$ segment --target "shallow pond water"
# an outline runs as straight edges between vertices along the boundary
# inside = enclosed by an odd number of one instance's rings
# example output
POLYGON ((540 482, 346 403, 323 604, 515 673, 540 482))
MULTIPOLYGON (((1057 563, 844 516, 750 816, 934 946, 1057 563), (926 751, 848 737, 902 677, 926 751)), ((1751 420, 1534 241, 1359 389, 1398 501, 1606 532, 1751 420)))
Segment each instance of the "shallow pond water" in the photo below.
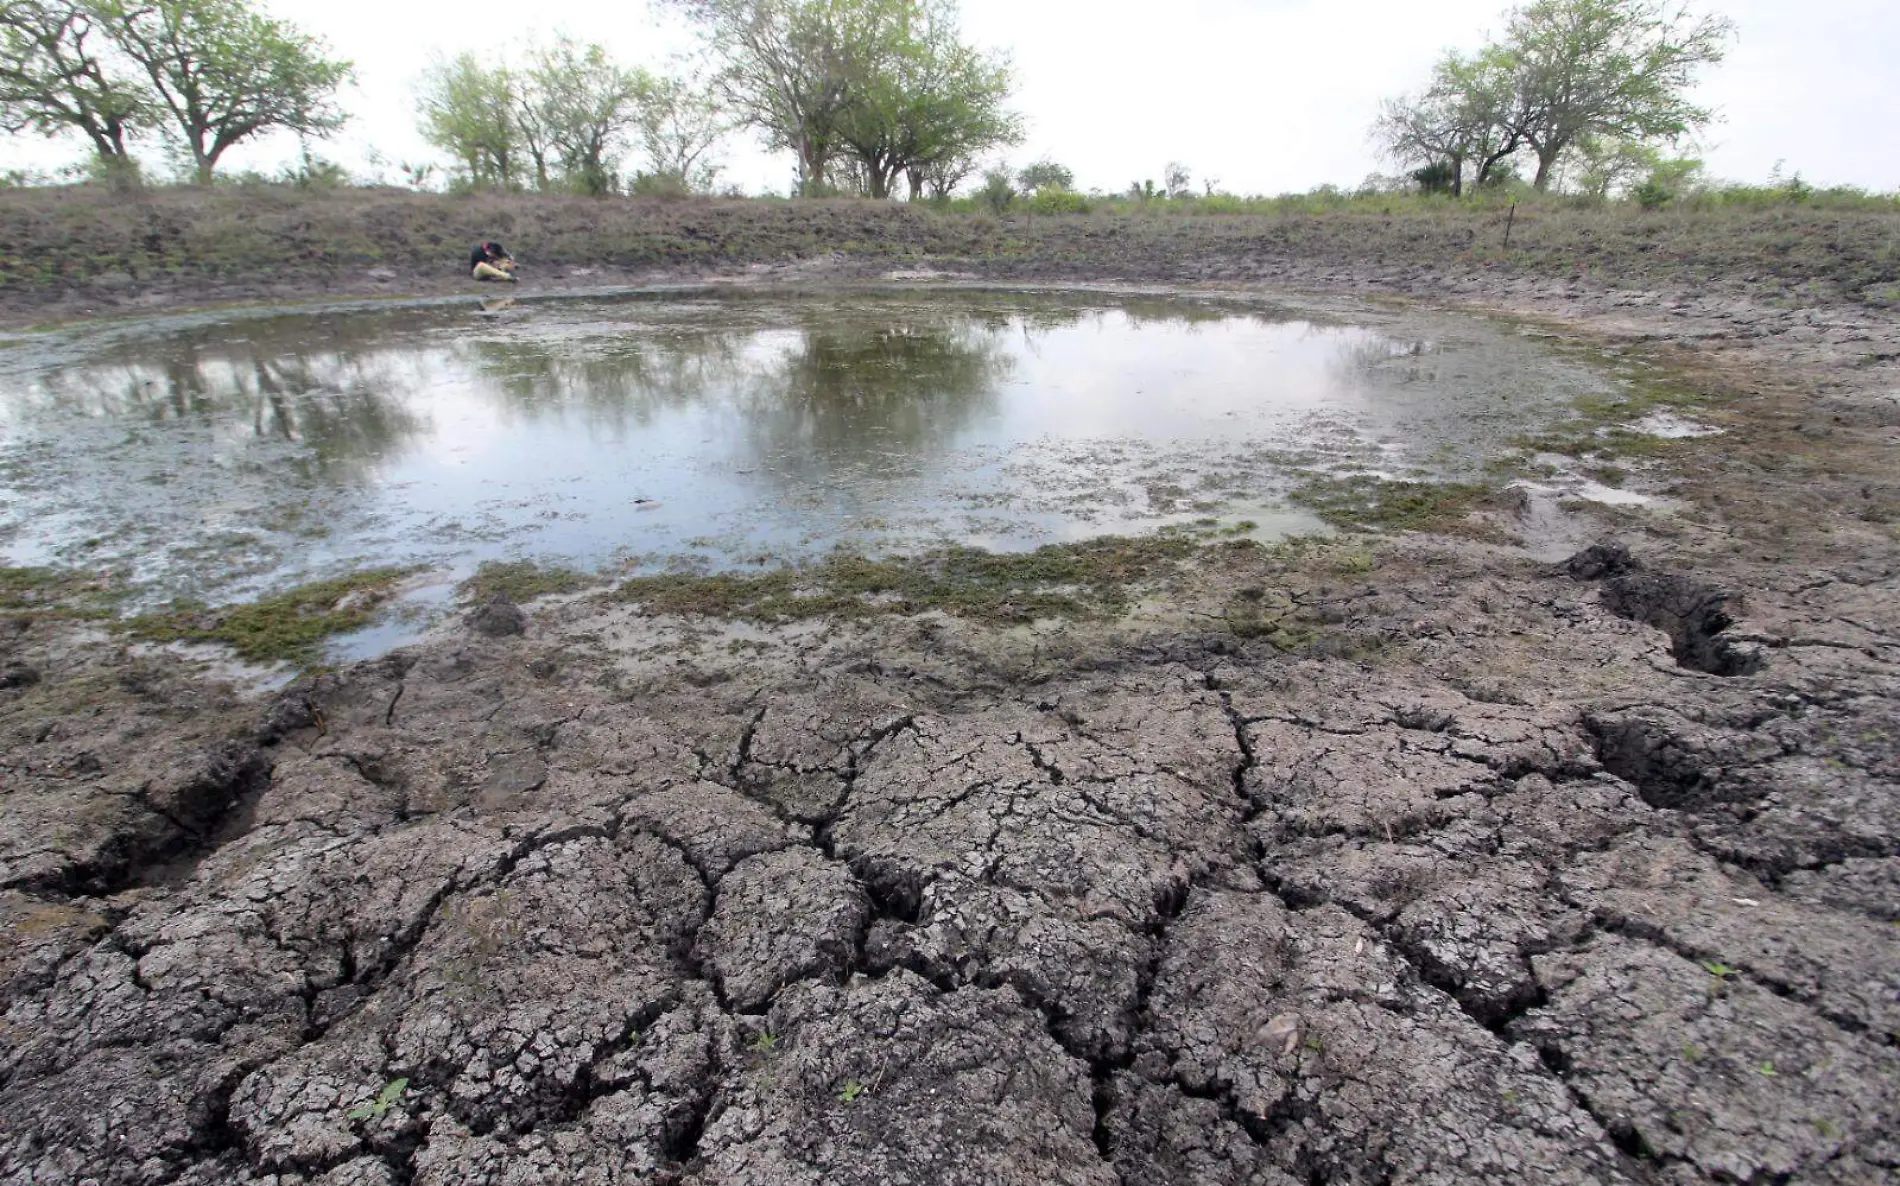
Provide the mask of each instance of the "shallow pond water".
POLYGON ((898 552, 954 542, 1004 550, 1210 518, 1253 521, 1263 537, 1317 529, 1285 496, 1318 472, 1471 479, 1509 441, 1616 381, 1499 324, 1415 312, 1071 292, 872 290, 822 293, 674 291, 517 302, 454 301, 164 319, 70 332, 0 347, 0 545, 10 563, 70 565, 119 573, 144 605, 189 595, 216 603, 370 564, 422 564, 454 577, 489 559, 531 559, 586 568, 750 564, 837 548, 898 552))

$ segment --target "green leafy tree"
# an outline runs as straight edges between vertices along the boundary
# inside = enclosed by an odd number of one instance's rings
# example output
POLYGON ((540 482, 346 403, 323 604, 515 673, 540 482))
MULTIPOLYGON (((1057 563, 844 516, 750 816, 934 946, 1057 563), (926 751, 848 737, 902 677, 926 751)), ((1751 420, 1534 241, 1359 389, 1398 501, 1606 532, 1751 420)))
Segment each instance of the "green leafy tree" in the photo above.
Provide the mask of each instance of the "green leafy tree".
POLYGON ((110 60, 111 40, 93 6, 73 0, 5 0, 0 5, 0 130, 10 133, 30 131, 49 136, 77 133, 84 136, 108 172, 133 170, 127 141, 148 127, 154 111, 142 79, 125 71, 120 62, 110 60))
POLYGON ((1575 147, 1565 168, 1570 177, 1566 179, 1577 193, 1593 199, 1606 200, 1630 188, 1651 173, 1662 158, 1662 153, 1652 146, 1634 141, 1614 140, 1592 137, 1581 142, 1575 147))
POLYGON ((662 191, 672 187, 684 192, 706 192, 712 189, 719 169, 709 158, 730 128, 730 122, 711 90, 691 80, 672 77, 650 78, 638 105, 636 123, 648 165, 640 180, 646 187, 662 191))
POLYGON ((829 171, 838 147, 838 125, 845 107, 849 78, 861 71, 861 60, 871 52, 879 15, 854 0, 669 0, 695 24, 720 67, 714 81, 726 106, 742 122, 762 132, 772 147, 791 150, 797 158, 797 191, 806 196, 829 190, 829 171))
POLYGON ((1538 162, 1533 187, 1549 189, 1562 155, 1593 137, 1640 142, 1672 142, 1712 121, 1714 113, 1689 101, 1688 94, 1702 68, 1722 61, 1735 27, 1724 17, 1696 14, 1670 0, 1539 0, 1512 15, 1504 41, 1515 67, 1520 109, 1517 131, 1538 162))
POLYGON ((954 6, 946 0, 897 0, 883 4, 885 25, 849 81, 837 135, 842 147, 856 162, 866 196, 888 198, 898 178, 908 178, 912 200, 922 196, 931 166, 940 162, 973 160, 1021 139, 1021 120, 1005 108, 1013 86, 1008 63, 961 42, 954 6))
POLYGON ((1022 191, 1033 194, 1048 192, 1072 192, 1074 187, 1074 176, 1071 170, 1047 158, 1024 167, 1017 175, 1017 182, 1022 191))
POLYGON ((172 132, 192 162, 197 182, 209 183, 222 156, 232 147, 262 133, 282 129, 304 136, 322 136, 340 127, 346 118, 335 102, 336 91, 353 76, 350 63, 327 58, 324 45, 288 24, 265 16, 245 0, 88 0, 87 6, 123 54, 144 74, 157 107, 168 115, 172 132))
POLYGON ((1587 155, 1592 145, 1673 143, 1710 122, 1714 113, 1689 101, 1688 94, 1703 68, 1722 61, 1734 27, 1723 17, 1697 15, 1677 0, 1538 0, 1511 13, 1504 38, 1469 57, 1450 53, 1436 65, 1430 86, 1421 94, 1387 102, 1374 126, 1374 137, 1394 160, 1423 169, 1444 163, 1455 172, 1454 191, 1503 183, 1518 152, 1528 152, 1537 159, 1533 187, 1547 191, 1557 179, 1566 155, 1587 155))
POLYGON ((437 62, 424 76, 419 87, 419 126, 425 140, 454 160, 465 181, 472 186, 511 188, 516 184, 521 138, 516 116, 519 105, 517 77, 504 66, 488 66, 470 52, 450 60, 437 62))
POLYGON ((579 193, 600 197, 617 189, 619 164, 628 147, 628 135, 637 123, 641 100, 652 85, 644 71, 626 69, 616 64, 602 46, 561 37, 550 47, 534 54, 516 111, 524 145, 535 163, 538 184, 545 189, 550 183, 550 165, 558 167, 563 183, 579 193))
POLYGON ((935 200, 947 199, 970 177, 978 172, 980 165, 975 155, 965 153, 947 155, 939 159, 913 167, 906 172, 912 200, 923 197, 935 200))
POLYGON ((899 176, 908 179, 912 196, 947 192, 975 169, 975 161, 988 150, 1020 139, 1020 122, 1002 107, 1011 87, 1008 65, 961 42, 951 0, 669 0, 695 22, 720 68, 714 82, 724 103, 737 120, 762 132, 771 146, 792 151, 797 159, 796 189, 807 196, 834 192, 839 179, 872 196, 887 197, 899 176))
POLYGON ((1450 52, 1434 66, 1432 82, 1423 93, 1385 102, 1372 134, 1390 159, 1413 168, 1415 178, 1424 173, 1455 196, 1463 195, 1468 177, 1477 187, 1492 183, 1496 170, 1523 146, 1514 60, 1506 50, 1491 46, 1472 58, 1450 52))

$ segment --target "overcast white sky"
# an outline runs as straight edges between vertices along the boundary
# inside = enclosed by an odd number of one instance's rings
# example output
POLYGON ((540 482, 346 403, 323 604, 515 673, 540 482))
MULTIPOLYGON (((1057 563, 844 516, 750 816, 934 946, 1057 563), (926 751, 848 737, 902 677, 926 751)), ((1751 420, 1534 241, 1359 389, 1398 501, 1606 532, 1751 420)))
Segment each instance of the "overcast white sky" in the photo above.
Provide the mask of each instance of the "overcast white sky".
MULTIPOLYGON (((1365 138, 1379 98, 1417 86, 1443 48, 1474 46, 1499 24, 1508 0, 1025 0, 962 0, 966 33, 977 43, 1010 51, 1019 73, 1018 107, 1028 116, 1029 138, 1011 157, 1016 164, 1047 155, 1074 168, 1080 187, 1118 190, 1177 159, 1236 193, 1279 193, 1329 182, 1350 187, 1382 165, 1365 138)), ((1705 154, 1718 177, 1757 182, 1781 161, 1811 181, 1900 191, 1900 4, 1893 0, 1712 0, 1739 25, 1740 37, 1727 63, 1711 72, 1700 96, 1725 116, 1706 138, 1705 154)), ((433 51, 453 52, 560 30, 604 43, 625 61, 658 65, 691 47, 690 38, 634 0, 616 6, 589 0, 266 0, 273 12, 325 37, 357 66, 358 84, 345 98, 355 122, 322 153, 359 168, 372 146, 390 161, 433 159, 414 131, 414 81, 433 51)), ((763 152, 742 132, 728 148, 726 181, 753 191, 786 189, 792 164, 763 152)), ((0 142, 0 167, 43 166, 77 153, 19 139, 0 142)), ((231 154, 230 166, 272 168, 295 152, 280 140, 231 154)))

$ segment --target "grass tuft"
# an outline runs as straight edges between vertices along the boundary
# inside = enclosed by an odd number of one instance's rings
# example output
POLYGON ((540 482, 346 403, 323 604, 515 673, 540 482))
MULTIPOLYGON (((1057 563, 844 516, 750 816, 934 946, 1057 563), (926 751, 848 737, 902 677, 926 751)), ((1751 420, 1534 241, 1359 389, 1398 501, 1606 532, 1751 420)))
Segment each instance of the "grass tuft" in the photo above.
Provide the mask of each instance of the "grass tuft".
POLYGON ((824 617, 850 618, 940 611, 987 624, 1013 624, 1043 619, 1108 617, 1126 609, 1135 585, 1168 573, 1202 546, 1194 534, 1177 533, 1136 538, 1114 537, 1044 547, 1028 553, 996 553, 956 546, 909 558, 873 559, 841 552, 813 564, 784 567, 761 573, 666 574, 628 579, 615 595, 656 613, 779 622, 824 617))
POLYGON ((1464 533, 1468 516, 1496 494, 1490 487, 1472 484, 1383 480, 1363 474, 1346 477, 1326 477, 1312 480, 1291 494, 1291 500, 1308 508, 1330 524, 1344 530, 1387 530, 1444 533, 1464 533))
POLYGON ((247 603, 213 608, 198 604, 182 604, 166 611, 133 618, 126 623, 127 631, 148 641, 222 644, 248 662, 308 664, 315 662, 326 639, 364 627, 414 569, 383 568, 309 584, 247 603))
POLYGON ((523 603, 539 597, 576 592, 598 582, 586 574, 565 568, 539 565, 532 561, 486 563, 457 590, 466 598, 483 602, 499 594, 516 603, 523 603))
POLYGON ((110 578, 64 569, 0 566, 0 616, 51 616, 69 618, 100 618, 110 616, 123 593, 113 588, 110 578))

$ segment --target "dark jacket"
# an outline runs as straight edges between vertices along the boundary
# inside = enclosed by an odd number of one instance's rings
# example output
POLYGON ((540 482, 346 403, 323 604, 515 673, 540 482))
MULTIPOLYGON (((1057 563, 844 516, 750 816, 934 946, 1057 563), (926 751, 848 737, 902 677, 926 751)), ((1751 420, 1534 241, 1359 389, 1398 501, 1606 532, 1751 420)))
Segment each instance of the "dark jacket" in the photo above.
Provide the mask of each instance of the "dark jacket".
POLYGON ((481 263, 495 264, 503 260, 511 260, 512 258, 503 246, 496 242, 485 242, 477 245, 472 249, 469 266, 471 270, 481 263))

